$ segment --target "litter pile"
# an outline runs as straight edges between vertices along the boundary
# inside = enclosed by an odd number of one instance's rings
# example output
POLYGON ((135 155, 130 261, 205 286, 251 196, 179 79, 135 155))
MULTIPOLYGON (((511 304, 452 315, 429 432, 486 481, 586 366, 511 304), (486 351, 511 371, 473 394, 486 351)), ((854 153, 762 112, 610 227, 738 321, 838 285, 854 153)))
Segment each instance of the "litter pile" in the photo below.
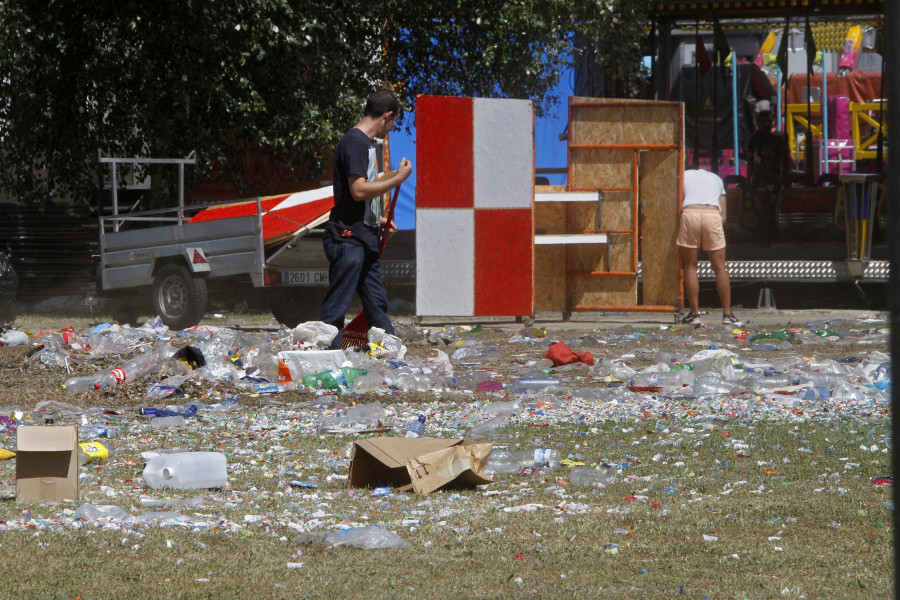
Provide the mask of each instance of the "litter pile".
MULTIPOLYGON (((251 331, 209 326, 171 332, 156 319, 136 329, 107 323, 82 332, 71 328, 34 334, 12 328, 0 336, 3 347, 27 349, 15 369, 59 383, 56 399, 44 399, 31 406, 0 406, 0 449, 0 494, 10 497, 28 476, 20 456, 41 448, 22 444, 22 431, 38 425, 78 428, 71 473, 79 491, 72 503, 43 505, 47 514, 36 515, 37 505, 0 520, 0 530, 80 528, 115 528, 138 534, 146 526, 174 526, 230 532, 250 528, 291 528, 299 542, 401 547, 405 542, 355 516, 329 513, 329 502, 341 496, 381 503, 386 495, 403 504, 421 496, 403 493, 395 475, 440 466, 458 469, 427 485, 407 485, 423 495, 438 490, 456 503, 435 503, 409 510, 403 520, 383 525, 409 527, 473 508, 449 487, 475 487, 501 510, 531 511, 539 505, 507 506, 509 499, 490 477, 556 474, 574 485, 601 490, 628 475, 629 461, 613 455, 591 459, 562 448, 522 447, 509 432, 527 425, 588 435, 605 422, 631 423, 654 419, 678 424, 682 435, 703 437, 715 422, 738 419, 746 422, 883 421, 889 416, 891 372, 885 321, 867 316, 855 322, 821 322, 774 330, 692 328, 618 329, 552 333, 533 327, 514 330, 461 325, 430 329, 398 324, 396 337, 374 328, 365 347, 345 351, 326 349, 336 330, 316 321, 274 331, 251 331), (252 512, 253 505, 280 496, 285 508, 280 514, 252 512), (437 445, 411 452, 409 438, 437 439, 437 445), (432 449, 457 453, 452 459, 431 457, 432 449), (344 440, 347 452, 331 451, 334 439, 344 440), (174 496, 170 490, 202 490, 174 496), (353 530, 353 536, 326 531, 353 530)), ((559 511, 579 513, 593 510, 583 503, 569 502, 559 511)))

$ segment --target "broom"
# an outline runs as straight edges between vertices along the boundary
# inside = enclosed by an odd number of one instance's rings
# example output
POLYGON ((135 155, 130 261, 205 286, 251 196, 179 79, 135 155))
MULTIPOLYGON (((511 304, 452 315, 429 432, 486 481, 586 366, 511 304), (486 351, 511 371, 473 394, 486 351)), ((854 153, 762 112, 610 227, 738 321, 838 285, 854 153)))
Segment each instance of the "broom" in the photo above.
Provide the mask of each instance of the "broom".
MULTIPOLYGON (((343 350, 349 348, 362 346, 368 343, 368 333, 369 327, 365 319, 363 312, 361 311, 345 326, 340 347, 343 350)), ((395 189, 392 199, 387 210, 387 223, 393 222, 394 212, 400 189, 400 184, 395 189)), ((381 243, 380 253, 382 256, 387 238, 383 237, 381 243)))

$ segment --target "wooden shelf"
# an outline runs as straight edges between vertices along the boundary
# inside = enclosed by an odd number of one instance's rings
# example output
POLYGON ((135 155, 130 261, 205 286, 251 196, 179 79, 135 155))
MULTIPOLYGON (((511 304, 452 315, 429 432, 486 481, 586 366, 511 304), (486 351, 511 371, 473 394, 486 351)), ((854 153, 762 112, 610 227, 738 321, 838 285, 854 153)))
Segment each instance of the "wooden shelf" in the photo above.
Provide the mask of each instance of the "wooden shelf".
POLYGON ((537 245, 576 244, 604 244, 608 243, 608 236, 605 234, 539 234, 534 236, 534 243, 537 245))

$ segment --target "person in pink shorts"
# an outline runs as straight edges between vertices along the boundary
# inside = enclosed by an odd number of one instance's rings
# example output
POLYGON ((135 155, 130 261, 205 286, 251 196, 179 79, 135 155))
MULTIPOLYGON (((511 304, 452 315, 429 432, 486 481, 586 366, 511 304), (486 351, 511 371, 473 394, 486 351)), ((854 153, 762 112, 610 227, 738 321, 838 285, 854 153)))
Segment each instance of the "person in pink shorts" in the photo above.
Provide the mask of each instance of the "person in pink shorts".
POLYGON ((743 324, 733 315, 731 308, 730 280, 725 266, 726 244, 723 227, 726 217, 726 201, 724 185, 720 177, 714 173, 701 170, 689 169, 684 171, 684 197, 676 243, 678 247, 684 275, 684 287, 691 312, 681 320, 685 324, 700 324, 699 302, 698 257, 701 248, 707 252, 716 280, 716 288, 723 310, 723 324, 739 327, 743 324))

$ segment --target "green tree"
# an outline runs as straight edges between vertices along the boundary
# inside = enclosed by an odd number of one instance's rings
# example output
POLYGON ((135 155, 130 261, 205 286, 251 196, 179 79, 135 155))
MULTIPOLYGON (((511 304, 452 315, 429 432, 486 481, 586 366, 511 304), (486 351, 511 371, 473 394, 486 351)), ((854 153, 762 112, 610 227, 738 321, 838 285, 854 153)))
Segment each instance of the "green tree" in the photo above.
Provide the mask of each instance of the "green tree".
MULTIPOLYGON (((196 176, 240 183, 245 146, 261 145, 286 164, 302 165, 314 173, 322 167, 322 148, 331 148, 360 115, 363 98, 382 84, 394 88, 407 110, 414 109, 417 94, 532 98, 540 109, 555 100, 547 95, 561 65, 572 58, 572 31, 617 26, 615 20, 601 21, 599 16, 619 12, 644 27, 635 8, 644 0, 608 0, 599 4, 575 0, 460 0, 454 3, 436 2, 333 0, 192 0, 149 2, 134 0, 83 2, 75 0, 7 0, 0 5, 0 186, 21 200, 44 201, 68 193, 86 202, 98 189, 97 149, 116 156, 179 157, 197 150, 196 176)), ((624 40, 610 32, 607 44, 639 44, 640 38, 624 40)))

